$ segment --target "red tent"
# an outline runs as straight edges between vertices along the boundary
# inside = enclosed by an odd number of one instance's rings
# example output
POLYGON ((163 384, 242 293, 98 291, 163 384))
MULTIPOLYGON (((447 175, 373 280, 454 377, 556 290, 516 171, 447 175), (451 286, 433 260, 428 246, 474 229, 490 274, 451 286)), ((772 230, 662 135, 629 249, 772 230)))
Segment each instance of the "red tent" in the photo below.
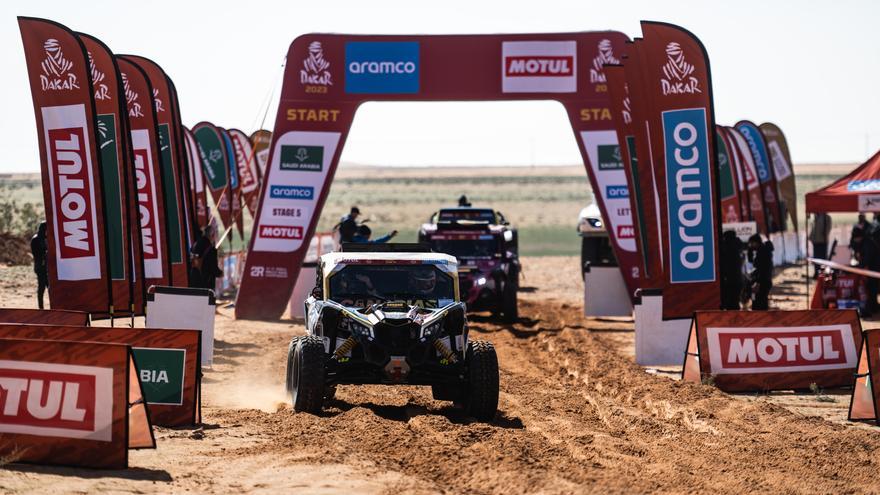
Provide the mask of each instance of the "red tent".
POLYGON ((825 212, 855 212, 880 211, 880 150, 874 156, 850 173, 842 178, 825 187, 806 194, 806 214, 825 212))

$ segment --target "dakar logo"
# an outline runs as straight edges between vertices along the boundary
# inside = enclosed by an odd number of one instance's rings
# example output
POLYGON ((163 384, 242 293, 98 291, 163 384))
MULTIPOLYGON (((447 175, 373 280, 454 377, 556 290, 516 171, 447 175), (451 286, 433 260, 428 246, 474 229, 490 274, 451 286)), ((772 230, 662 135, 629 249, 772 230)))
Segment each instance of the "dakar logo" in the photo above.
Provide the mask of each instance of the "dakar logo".
POLYGON ((104 73, 97 69, 91 52, 88 52, 91 76, 95 91, 94 96, 96 100, 106 100, 111 98, 108 86, 102 82, 107 77, 104 73))
POLYGON ((330 63, 324 59, 323 49, 320 41, 314 41, 309 46, 309 55, 303 62, 304 69, 300 70, 301 80, 301 84, 306 84, 327 86, 332 85, 331 74, 329 71, 330 63))
POLYGON ((619 64, 620 62, 613 54, 613 50, 611 41, 607 39, 603 39, 598 44, 598 54, 593 60, 593 66, 590 70, 590 83, 606 83, 606 78, 603 68, 603 65, 608 64, 619 64))
POLYGON ((629 96, 624 98, 623 103, 622 115, 625 124, 632 124, 631 105, 629 96))
POLYGON ((691 75, 695 72, 695 67, 686 61, 684 55, 683 50, 677 42, 670 42, 667 46, 666 51, 668 58, 667 62, 663 67, 663 73, 666 77, 661 79, 661 89, 664 95, 690 93, 688 94, 702 93, 697 78, 691 75))
POLYGON ((139 96, 137 92, 133 91, 130 86, 126 73, 121 72, 126 100, 128 104, 130 117, 142 117, 144 116, 141 110, 141 106, 137 101, 139 96))
POLYGON ((79 87, 76 75, 68 72, 73 66, 73 63, 65 58, 58 40, 50 38, 45 41, 43 46, 46 52, 46 59, 40 64, 43 72, 40 76, 42 90, 66 90, 79 89, 79 87))
POLYGON ((158 112, 163 112, 165 111, 162 100, 158 97, 159 92, 158 89, 154 88, 153 91, 153 96, 155 104, 156 110, 158 112))

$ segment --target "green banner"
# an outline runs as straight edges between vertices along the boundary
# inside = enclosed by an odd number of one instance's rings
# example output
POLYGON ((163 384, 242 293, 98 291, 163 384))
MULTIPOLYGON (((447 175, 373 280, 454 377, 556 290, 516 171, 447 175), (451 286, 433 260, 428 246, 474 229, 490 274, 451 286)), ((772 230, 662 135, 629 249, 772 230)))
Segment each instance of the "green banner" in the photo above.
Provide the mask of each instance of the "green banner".
POLYGON ((733 170, 731 165, 727 148, 722 136, 716 132, 717 154, 720 188, 720 197, 722 200, 731 198, 735 196, 736 192, 734 184, 733 170))
POLYGON ((170 143, 170 132, 168 124, 159 124, 158 129, 160 152, 160 158, 162 169, 164 201, 169 238, 170 254, 171 263, 179 263, 183 262, 182 245, 180 234, 180 206, 178 200, 177 191, 172 162, 173 158, 170 143))
POLYGON ((618 145, 598 145, 598 166, 599 170, 622 170, 624 167, 620 149, 618 145))
POLYGON ((215 131, 208 127, 197 127, 193 132, 201 156, 203 168, 208 181, 210 189, 214 191, 220 190, 226 187, 228 180, 226 162, 224 158, 224 145, 219 136, 215 131))
POLYGON ((145 399, 148 404, 181 405, 183 401, 185 360, 187 350, 181 349, 132 348, 145 399))
POLYGON ((111 278, 115 280, 125 280, 125 264, 123 244, 125 240, 122 224, 123 211, 119 170, 119 162, 118 147, 115 138, 117 134, 115 118, 113 114, 97 115, 98 129, 99 133, 98 138, 99 150, 101 157, 101 171, 103 186, 103 200, 106 217, 106 232, 109 248, 108 256, 111 278))

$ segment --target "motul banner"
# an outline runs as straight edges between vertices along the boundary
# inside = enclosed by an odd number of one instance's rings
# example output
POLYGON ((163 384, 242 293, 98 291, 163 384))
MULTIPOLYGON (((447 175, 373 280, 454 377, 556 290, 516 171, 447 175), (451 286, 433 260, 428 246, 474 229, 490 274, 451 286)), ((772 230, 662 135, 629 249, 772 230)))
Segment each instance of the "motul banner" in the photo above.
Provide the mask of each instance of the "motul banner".
POLYGON ((46 310, 15 308, 0 308, 0 323, 17 323, 42 324, 89 326, 90 322, 89 314, 85 312, 65 310, 46 310))
POLYGON ((170 285, 170 261, 168 253, 167 229, 164 205, 162 193, 164 189, 163 184, 155 111, 152 98, 152 88, 146 75, 140 67, 126 59, 117 57, 117 62, 122 78, 127 104, 137 190, 138 207, 140 213, 141 243, 146 285, 170 285))
POLYGON ((748 200, 751 217, 756 223, 760 231, 766 235, 770 234, 768 218, 769 213, 765 205, 761 186, 758 178, 758 174, 753 157, 747 142, 741 133, 732 128, 725 128, 729 139, 734 144, 734 148, 740 162, 748 194, 748 200))
POLYGON ((857 365, 857 352, 861 345, 861 326, 857 312, 853 310, 798 310, 753 312, 733 311, 696 311, 692 324, 682 376, 683 380, 701 382, 711 377, 718 388, 728 392, 754 392, 789 389, 807 389, 815 385, 824 388, 850 385, 857 365))
POLYGON ((326 198, 355 111, 364 101, 511 100, 557 100, 565 106, 591 183, 604 218, 616 226, 609 232, 617 259, 637 258, 632 225, 629 210, 629 190, 626 174, 618 168, 611 178, 598 179, 599 163, 606 155, 613 159, 602 162, 617 167, 612 154, 618 145, 603 66, 618 63, 627 40, 624 34, 609 32, 462 36, 371 36, 308 34, 294 40, 289 51, 268 165, 262 181, 260 198, 243 277, 236 301, 237 318, 277 319, 285 309, 326 198))
POLYGON ((155 444, 133 364, 131 347, 124 345, 100 343, 11 339, 1 338, 0 343, 0 438, 0 457, 13 458, 17 461, 96 468, 126 469, 128 465, 128 448, 154 448, 155 444))
POLYGON ((97 342, 123 344, 131 346, 144 399, 148 405, 151 424, 170 427, 192 425, 200 422, 200 331, 144 328, 110 328, 33 324, 25 325, 0 323, 0 339, 28 339, 51 341, 97 342))
POLYGON ((90 64, 90 72, 97 115, 98 137, 106 219, 106 229, 110 275, 112 281, 113 313, 124 313, 133 311, 135 291, 142 289, 141 278, 136 282, 133 268, 135 263, 140 263, 140 258, 135 259, 132 252, 140 253, 140 248, 133 249, 131 239, 136 238, 137 229, 131 225, 134 181, 131 171, 127 127, 126 107, 118 70, 112 53, 101 41, 79 32, 78 36, 86 48, 90 64))
POLYGON ((720 305, 720 286, 718 274, 718 249, 720 228, 715 143, 711 80, 708 59, 702 44, 690 33, 676 26, 660 23, 642 22, 645 84, 646 96, 652 103, 649 115, 651 151, 655 161, 653 165, 660 199, 662 249, 666 260, 663 290, 663 319, 690 317, 696 309, 717 309, 720 305))
POLYGON ((634 125, 635 155, 638 159, 631 161, 639 183, 639 190, 642 197, 641 205, 644 221, 642 225, 642 254, 645 260, 642 288, 660 288, 663 283, 665 261, 661 247, 660 218, 660 207, 653 156, 650 149, 650 127, 651 102, 646 87, 644 69, 644 53, 641 40, 638 39, 628 45, 628 54, 623 61, 634 125))
POLYGON ((764 123, 760 125, 760 130, 765 139, 778 189, 783 209, 787 214, 794 226, 794 230, 798 230, 797 197, 795 181, 791 159, 785 136, 779 127, 772 123, 764 123))
POLYGON ((272 133, 267 130, 259 130, 251 134, 250 138, 255 154, 258 167, 259 178, 260 182, 264 176, 268 162, 272 133))
POLYGON ((741 121, 734 127, 744 137, 755 164, 764 202, 769 232, 774 232, 783 230, 782 214, 778 197, 777 184, 770 161, 769 154, 760 129, 750 121, 741 121))
POLYGON ((849 421, 860 420, 871 420, 880 422, 880 329, 869 329, 864 331, 864 339, 860 349, 858 370, 855 376, 848 417, 849 421))
POLYGON ((192 132, 199 150, 200 159, 205 177, 215 205, 220 216, 221 223, 227 227, 231 225, 230 204, 227 198, 226 190, 228 183, 228 164, 225 149, 225 144, 218 129, 208 122, 200 122, 194 126, 192 132))
POLYGON ((47 226, 49 293, 52 308, 79 310, 98 313, 108 313, 112 304, 101 171, 98 143, 98 124, 89 72, 90 68, 85 48, 73 32, 54 22, 38 19, 19 17, 19 21, 35 112, 39 139, 44 201, 47 226))
POLYGON ((180 184, 182 167, 180 161, 176 119, 172 109, 171 94, 167 77, 159 65, 141 56, 123 55, 120 57, 140 68, 146 76, 152 91, 154 105, 153 109, 156 121, 156 134, 158 138, 159 163, 162 177, 161 195, 165 214, 168 256, 171 267, 169 284, 173 286, 188 287, 188 248, 186 234, 187 219, 185 213, 185 206, 180 193, 182 189, 180 184))
POLYGON ((229 185, 227 189, 227 196, 231 205, 231 216, 233 221, 237 227, 241 238, 244 239, 243 226, 243 220, 241 208, 241 187, 238 174, 239 165, 238 164, 234 144, 227 130, 220 127, 221 136, 224 142, 227 159, 229 179, 229 185))
POLYGON ((251 216, 255 218, 259 194, 259 175, 255 153, 250 140, 243 132, 237 129, 232 129, 228 131, 234 146, 240 186, 240 192, 251 216))
MULTIPOLYGON (((616 152, 620 155, 622 169, 627 178, 630 216, 632 221, 633 237, 638 255, 633 258, 633 267, 622 267, 622 272, 629 283, 628 287, 631 297, 635 300, 635 290, 642 286, 642 277, 646 273, 645 266, 648 261, 645 256, 647 243, 645 236, 643 198, 641 191, 637 166, 637 153, 635 147, 635 131, 625 72, 622 65, 605 65, 603 69, 607 82, 610 98, 610 107, 615 120, 615 125, 618 143, 621 143, 616 152)), ((600 161, 599 170, 603 168, 600 161)), ((612 207, 606 203, 606 207, 612 207)))
POLYGON ((738 192, 738 187, 732 161, 730 157, 730 153, 720 127, 716 125, 715 136, 717 147, 717 161, 719 180, 719 194, 721 203, 722 223, 736 223, 742 221, 740 214, 740 202, 738 192))
POLYGON ((197 224, 200 229, 204 229, 208 225, 209 219, 209 214, 201 155, 195 139, 192 133, 189 129, 184 127, 184 134, 186 143, 187 156, 194 200, 194 207, 197 224))

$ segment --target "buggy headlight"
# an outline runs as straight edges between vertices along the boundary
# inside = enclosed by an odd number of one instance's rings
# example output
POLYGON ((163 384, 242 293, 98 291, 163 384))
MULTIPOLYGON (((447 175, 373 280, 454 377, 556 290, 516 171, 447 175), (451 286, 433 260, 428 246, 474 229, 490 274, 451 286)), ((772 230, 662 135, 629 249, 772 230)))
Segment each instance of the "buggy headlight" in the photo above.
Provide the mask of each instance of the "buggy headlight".
POLYGON ((438 336, 441 332, 442 328, 442 321, 437 321, 421 328, 421 338, 430 338, 438 336))
POLYGON ((480 286, 485 285, 487 281, 486 277, 478 277, 476 281, 476 285, 480 286))

